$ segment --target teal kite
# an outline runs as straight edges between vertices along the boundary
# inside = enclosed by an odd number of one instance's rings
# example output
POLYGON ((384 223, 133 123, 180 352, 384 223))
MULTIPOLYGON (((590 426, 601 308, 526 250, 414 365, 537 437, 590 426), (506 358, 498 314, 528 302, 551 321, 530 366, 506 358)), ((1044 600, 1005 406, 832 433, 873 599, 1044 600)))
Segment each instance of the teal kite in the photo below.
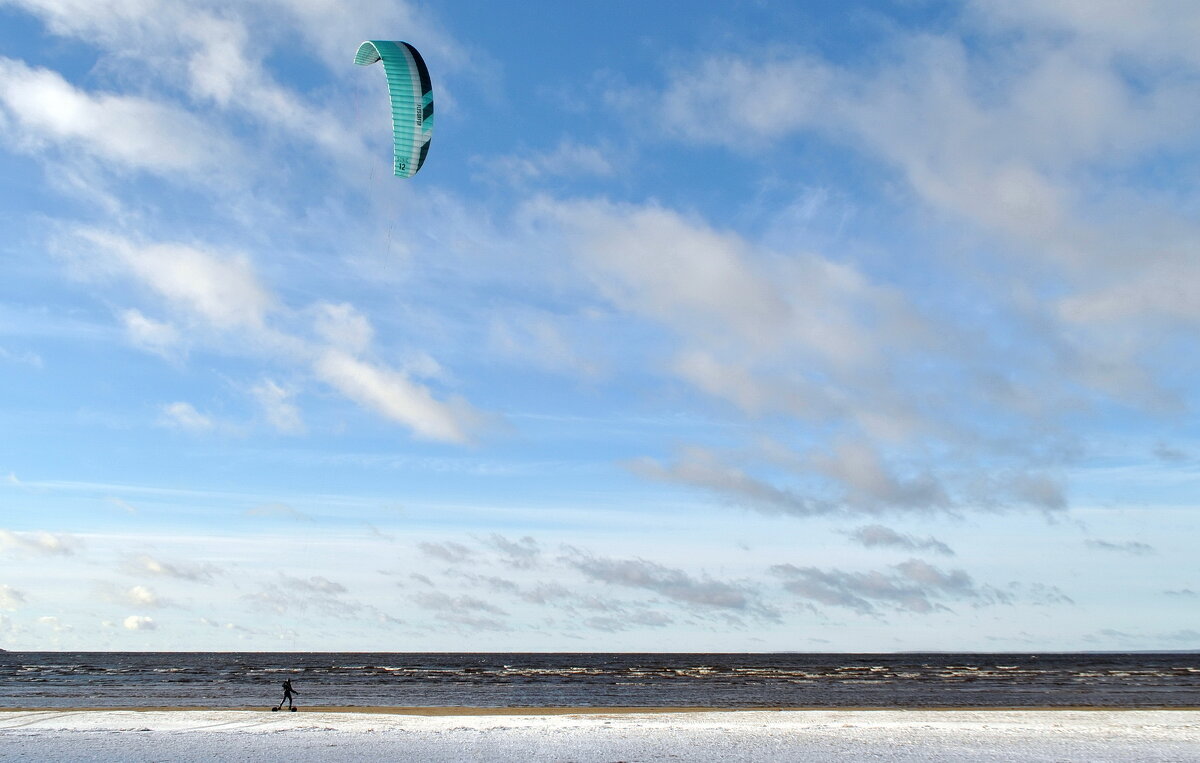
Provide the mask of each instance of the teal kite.
POLYGON ((422 57, 414 47, 403 41, 382 41, 372 40, 361 43, 355 57, 355 64, 366 66, 382 60, 390 95, 394 137, 394 175, 401 177, 411 177, 422 167, 428 153, 433 125, 433 100, 430 76, 422 57))

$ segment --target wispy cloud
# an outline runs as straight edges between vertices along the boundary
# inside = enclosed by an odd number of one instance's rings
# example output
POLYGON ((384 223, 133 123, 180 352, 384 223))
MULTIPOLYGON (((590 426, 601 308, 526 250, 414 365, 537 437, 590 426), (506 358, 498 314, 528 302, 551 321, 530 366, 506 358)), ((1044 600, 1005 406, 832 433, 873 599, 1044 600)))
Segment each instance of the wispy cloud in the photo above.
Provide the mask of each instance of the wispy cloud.
POLYGON ((428 388, 415 383, 402 371, 375 365, 336 350, 329 350, 316 357, 313 368, 317 376, 348 398, 397 422, 409 426, 417 435, 434 440, 464 443, 479 426, 483 418, 464 400, 456 397, 444 402, 436 399, 428 388))
POLYGON ((272 502, 258 505, 248 509, 243 513, 247 516, 256 517, 278 518, 310 522, 314 520, 312 516, 287 504, 278 502, 272 502))
POLYGON ((541 553, 541 549, 538 543, 530 536, 525 536, 517 540, 511 540, 499 534, 494 533, 484 540, 484 544, 501 554, 502 562, 509 566, 518 569, 528 569, 537 566, 541 553))
POLYGON ((667 567, 645 559, 618 559, 599 557, 575 550, 563 560, 590 579, 607 584, 651 591, 679 604, 736 611, 774 619, 778 615, 758 600, 757 592, 748 584, 719 581, 706 575, 695 577, 680 569, 667 567))
POLYGON ((502 618, 508 614, 504 609, 487 601, 469 595, 453 596, 440 592, 422 592, 412 596, 412 600, 420 607, 433 612, 438 620, 472 631, 498 631, 509 630, 509 626, 502 618))
POLYGON ((277 431, 287 434, 302 434, 305 429, 299 408, 291 401, 294 395, 293 391, 285 388, 270 379, 265 379, 250 389, 251 394, 261 407, 267 422, 277 431))
POLYGON ((131 308, 121 311, 120 318, 130 342, 136 346, 158 355, 169 358, 180 344, 182 337, 178 329, 172 324, 156 320, 145 315, 139 310, 131 308))
POLYGON ((1174 648, 1184 645, 1190 647, 1200 643, 1200 631, 1192 629, 1182 629, 1174 631, 1158 632, 1148 632, 1143 630, 1131 631, 1125 631, 1113 628, 1105 628, 1082 636, 1082 640, 1090 644, 1117 644, 1125 647, 1142 644, 1169 644, 1174 648))
POLYGON ((122 565, 122 569, 126 572, 133 575, 142 575, 146 574, 197 583, 211 583, 213 579, 221 574, 221 569, 210 563, 202 563, 198 564, 182 562, 169 562, 144 554, 127 556, 122 565))
POLYGON ((124 588, 108 583, 98 583, 97 587, 99 595, 105 600, 125 606, 143 609, 154 609, 175 606, 174 602, 161 596, 148 586, 140 585, 124 588))
POLYGON ((489 157, 486 161, 486 175, 490 178, 500 176, 510 180, 528 180, 560 176, 610 176, 614 174, 614 167, 608 156, 615 152, 610 148, 603 150, 596 146, 586 145, 564 138, 551 151, 531 152, 498 157, 489 157))
POLYGON ((619 616, 605 616, 589 617, 583 620, 583 624, 589 628, 603 632, 614 633, 641 628, 664 628, 673 624, 675 620, 663 612, 648 609, 634 612, 624 613, 619 616))
POLYGON ((256 606, 278 614, 285 614, 289 612, 314 610, 325 615, 340 617, 354 614, 366 608, 362 603, 346 598, 347 590, 342 584, 321 576, 302 578, 280 574, 277 582, 261 583, 257 592, 246 594, 241 597, 256 606))
POLYGON ((1084 544, 1090 548, 1103 551, 1117 552, 1137 556, 1153 555, 1157 553, 1156 549, 1151 545, 1136 541, 1114 542, 1098 539, 1087 539, 1084 544))
POLYGON ((1009 595, 988 587, 980 587, 962 570, 944 571, 920 560, 912 559, 891 567, 889 571, 851 572, 836 569, 824 570, 813 567, 799 567, 789 564, 771 566, 770 572, 781 578, 785 589, 805 599, 827 605, 852 609, 863 614, 878 614, 880 608, 922 614, 948 610, 941 600, 964 601, 974 604, 1010 604, 1009 595))
POLYGON ((468 547, 451 541, 442 543, 426 542, 417 543, 417 548, 424 554, 433 558, 452 564, 458 564, 470 560, 477 554, 468 547))
POLYGON ((665 466, 654 459, 642 458, 627 463, 630 470, 645 478, 688 485, 710 491, 725 500, 763 513, 808 516, 833 513, 837 506, 826 499, 802 495, 750 475, 738 468, 721 463, 713 452, 692 447, 674 464, 665 466))
POLYGON ((65 622, 57 616, 39 616, 36 621, 39 625, 49 628, 56 633, 62 633, 74 631, 74 626, 65 622))
POLYGON ((865 525, 847 533, 852 540, 867 548, 884 547, 896 548, 912 551, 929 551, 940 554, 950 556, 955 554, 949 546, 933 537, 919 538, 911 535, 901 534, 894 530, 885 526, 877 525, 865 525))
POLYGON ((26 600, 25 593, 8 585, 0 585, 0 609, 12 611, 17 609, 25 604, 26 600))
POLYGON ((43 368, 44 364, 43 358, 36 353, 29 351, 16 351, 0 346, 0 361, 4 361, 28 366, 38 369, 43 368))
POLYGON ((120 509, 128 514, 138 514, 138 508, 121 498, 113 496, 109 496, 105 500, 113 506, 120 509))
POLYGON ((161 406, 159 421, 162 425, 195 433, 209 432, 217 428, 217 424, 212 417, 200 412, 191 404, 185 401, 178 401, 161 406))
POLYGON ((0 548, 11 549, 31 553, 47 555, 72 555, 80 544, 79 540, 67 534, 56 534, 44 531, 30 532, 16 532, 0 529, 0 548))
POLYGON ((329 595, 345 594, 347 590, 344 585, 321 576, 312 576, 308 578, 299 578, 281 574, 281 585, 287 588, 302 592, 329 595))
POLYGON ((1156 458, 1168 463, 1182 463, 1188 461, 1191 457, 1189 453, 1180 448, 1172 446, 1164 442, 1157 442, 1153 449, 1153 453, 1156 458))
MULTIPOLYGON (((360 356, 372 336, 370 323, 349 305, 318 302, 312 314, 317 339, 272 325, 272 318, 283 309, 279 298, 261 281, 247 253, 168 242, 143 242, 105 230, 80 226, 58 240, 57 248, 76 276, 105 283, 130 279, 155 297, 171 315, 188 324, 193 339, 219 351, 247 354, 268 363, 284 362, 304 369, 351 401, 411 429, 419 438, 460 443, 469 442, 484 424, 486 418, 461 397, 438 398, 431 388, 414 380, 408 371, 360 356)), ((297 434, 303 427, 298 409, 290 400, 294 392, 266 379, 250 391, 262 407, 269 423, 280 431, 297 434)), ((161 355, 171 334, 167 324, 149 319, 132 307, 122 313, 122 319, 143 346, 161 355)), ((191 405, 181 401, 170 404, 164 419, 195 431, 215 430, 217 423, 182 407, 191 405)))
POLYGON ((1043 583, 1027 583, 1015 581, 1008 584, 1007 589, 1015 598, 1036 606, 1047 606, 1074 605, 1075 601, 1061 589, 1056 586, 1043 583))

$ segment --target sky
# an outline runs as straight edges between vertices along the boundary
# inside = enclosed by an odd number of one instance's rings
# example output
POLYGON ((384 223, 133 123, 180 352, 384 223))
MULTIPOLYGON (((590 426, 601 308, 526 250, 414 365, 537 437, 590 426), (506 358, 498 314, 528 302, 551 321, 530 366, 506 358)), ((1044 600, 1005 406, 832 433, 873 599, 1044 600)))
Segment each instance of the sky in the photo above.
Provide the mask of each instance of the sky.
POLYGON ((1184 0, 556 2, 261 0, 0 0, 0 648, 20 650, 736 651, 1004 651, 1200 649, 1200 134, 1200 5, 1184 0), (352 65, 364 39, 406 40, 422 52, 432 76, 437 117, 428 161, 413 179, 393 178, 389 112, 382 70, 352 65))

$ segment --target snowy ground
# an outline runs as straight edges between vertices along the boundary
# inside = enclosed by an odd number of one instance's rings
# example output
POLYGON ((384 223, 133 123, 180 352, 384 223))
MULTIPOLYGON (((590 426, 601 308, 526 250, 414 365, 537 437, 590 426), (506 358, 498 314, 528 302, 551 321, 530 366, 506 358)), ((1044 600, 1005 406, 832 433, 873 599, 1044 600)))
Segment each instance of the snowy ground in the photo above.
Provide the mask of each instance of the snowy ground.
POLYGON ((845 759, 903 761, 1200 761, 1200 711, 1080 710, 882 710, 834 710, 528 715, 413 715, 346 712, 279 713, 229 710, 106 711, 0 711, 0 760, 199 761, 218 759, 286 759, 300 762, 334 760, 466 761, 517 761, 817 761, 845 759))

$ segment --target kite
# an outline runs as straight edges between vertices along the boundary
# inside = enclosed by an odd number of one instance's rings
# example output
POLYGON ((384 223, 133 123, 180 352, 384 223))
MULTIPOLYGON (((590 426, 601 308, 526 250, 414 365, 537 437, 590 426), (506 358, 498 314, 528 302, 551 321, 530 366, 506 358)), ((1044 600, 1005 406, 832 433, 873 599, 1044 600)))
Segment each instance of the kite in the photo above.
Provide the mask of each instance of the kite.
POLYGON ((389 90, 393 124, 394 150, 394 175, 406 178, 411 177, 421 168, 428 154, 433 124, 433 100, 430 76, 422 57, 414 47, 403 41, 384 41, 372 40, 361 43, 355 57, 355 64, 365 66, 382 61, 389 90))

